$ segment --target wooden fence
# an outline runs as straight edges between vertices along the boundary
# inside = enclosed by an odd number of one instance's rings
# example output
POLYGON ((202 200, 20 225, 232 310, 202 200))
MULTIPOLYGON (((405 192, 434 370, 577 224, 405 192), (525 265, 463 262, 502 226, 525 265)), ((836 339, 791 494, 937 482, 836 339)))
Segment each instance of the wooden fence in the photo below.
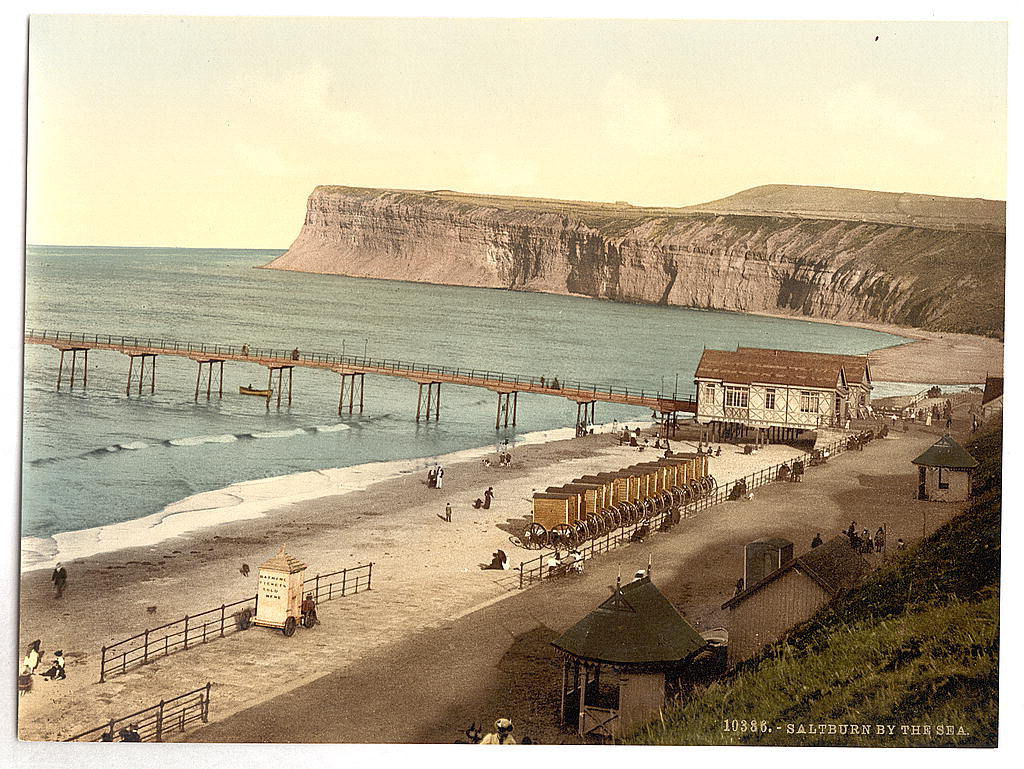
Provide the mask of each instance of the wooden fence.
MULTIPOLYGON (((794 461, 802 461, 805 468, 812 467, 811 460, 814 453, 821 457, 825 451, 832 458, 848 449, 848 439, 843 439, 809 453, 805 453, 789 460, 757 471, 718 488, 715 492, 680 507, 680 513, 683 518, 689 517, 728 500, 737 484, 743 484, 746 494, 762 486, 784 479, 780 476, 780 469, 784 466, 791 470, 794 461)), ((642 519, 634 523, 580 544, 576 548, 586 562, 595 555, 617 548, 624 542, 629 542, 635 533, 643 524, 642 519)), ((524 588, 549 576, 568 574, 566 570, 550 570, 547 565, 552 562, 555 550, 551 550, 519 565, 519 588, 524 588)), ((671 508, 648 517, 648 525, 652 534, 658 531, 671 513, 671 508)), ((790 479, 790 473, 786 472, 785 479, 790 479)))
POLYGON ((69 738, 64 741, 89 741, 94 742, 119 741, 119 730, 133 723, 137 728, 140 742, 161 742, 170 736, 184 732, 187 727, 197 722, 206 723, 209 716, 210 694, 212 684, 208 682, 205 686, 170 699, 131 714, 111 719, 105 723, 69 738))
MULTIPOLYGON (((245 614, 252 616, 256 610, 258 596, 254 595, 195 615, 186 615, 182 618, 142 632, 101 649, 100 684, 110 675, 123 674, 130 668, 146 664, 154 659, 191 648, 247 628, 249 623, 242 621, 245 614)), ((306 579, 303 584, 303 593, 312 592, 317 603, 371 589, 373 562, 306 579)))

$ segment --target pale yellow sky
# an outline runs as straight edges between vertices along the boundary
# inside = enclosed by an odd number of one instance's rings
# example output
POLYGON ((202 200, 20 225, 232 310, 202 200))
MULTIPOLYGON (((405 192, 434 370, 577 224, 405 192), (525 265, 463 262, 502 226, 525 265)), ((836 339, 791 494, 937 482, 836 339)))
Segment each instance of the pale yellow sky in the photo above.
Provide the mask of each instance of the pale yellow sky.
POLYGON ((766 183, 810 184, 1006 199, 1007 26, 999 23, 403 20, 37 16, 30 21, 29 55, 27 239, 30 243, 286 248, 299 232, 309 192, 318 184, 467 191, 664 205, 691 205, 766 183))

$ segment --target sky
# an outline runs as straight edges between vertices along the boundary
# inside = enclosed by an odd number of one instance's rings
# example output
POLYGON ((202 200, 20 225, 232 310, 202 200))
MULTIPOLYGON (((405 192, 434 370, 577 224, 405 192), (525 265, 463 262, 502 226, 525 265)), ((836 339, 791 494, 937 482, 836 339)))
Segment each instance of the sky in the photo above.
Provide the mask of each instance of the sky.
POLYGON ((26 237, 33 244, 286 248, 299 233, 309 192, 321 184, 491 193, 671 206, 697 204, 767 183, 809 184, 996 199, 1006 198, 1007 25, 988 22, 749 22, 735 21, 242 18, 42 15, 29 20, 26 237))

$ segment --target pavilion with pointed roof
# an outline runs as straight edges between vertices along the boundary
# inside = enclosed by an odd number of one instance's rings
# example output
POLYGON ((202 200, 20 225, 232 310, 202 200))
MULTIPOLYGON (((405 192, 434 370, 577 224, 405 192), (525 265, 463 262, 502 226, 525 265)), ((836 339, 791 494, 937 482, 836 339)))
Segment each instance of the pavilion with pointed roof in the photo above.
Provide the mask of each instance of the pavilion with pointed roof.
POLYGON ((925 500, 951 502, 965 501, 969 498, 971 487, 970 474, 979 465, 978 461, 949 435, 945 434, 942 438, 912 461, 918 468, 918 499, 925 500))
POLYGON ((706 642, 686 621, 651 581, 649 568, 627 584, 617 584, 612 595, 552 643, 564 656, 561 693, 561 713, 563 721, 576 721, 580 735, 593 734, 605 737, 620 737, 649 722, 664 707, 667 689, 685 678, 687 665, 693 656, 705 648, 706 642), (602 685, 602 669, 611 670, 602 685))

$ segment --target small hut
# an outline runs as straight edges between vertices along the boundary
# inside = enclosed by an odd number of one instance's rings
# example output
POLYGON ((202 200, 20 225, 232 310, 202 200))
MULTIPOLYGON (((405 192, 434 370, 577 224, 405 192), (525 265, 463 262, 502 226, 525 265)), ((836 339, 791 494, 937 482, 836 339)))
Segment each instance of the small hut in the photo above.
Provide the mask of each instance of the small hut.
POLYGON ((282 544, 277 555, 260 565, 258 573, 258 589, 256 605, 256 616, 252 624, 281 629, 288 637, 294 633, 297 619, 301 616, 301 607, 304 576, 307 565, 287 553, 282 544))
POLYGON ((729 641, 728 653, 729 663, 734 664, 752 655, 765 644, 775 641, 792 626, 809 618, 821 607, 857 583, 870 568, 866 560, 854 550, 846 536, 841 534, 824 544, 788 561, 756 582, 747 582, 742 591, 723 604, 722 608, 730 611, 728 623, 729 641))
POLYGON ((561 692, 561 715, 563 722, 576 724, 580 735, 593 734, 608 738, 625 736, 654 719, 664 706, 669 692, 685 683, 688 663, 707 643, 686 621, 651 581, 648 569, 626 585, 618 584, 612 596, 551 644, 564 653, 561 692))
POLYGON ((918 499, 925 500, 951 502, 966 501, 970 495, 970 475, 972 470, 978 466, 979 462, 957 443, 953 438, 947 434, 911 462, 919 468, 918 499))

